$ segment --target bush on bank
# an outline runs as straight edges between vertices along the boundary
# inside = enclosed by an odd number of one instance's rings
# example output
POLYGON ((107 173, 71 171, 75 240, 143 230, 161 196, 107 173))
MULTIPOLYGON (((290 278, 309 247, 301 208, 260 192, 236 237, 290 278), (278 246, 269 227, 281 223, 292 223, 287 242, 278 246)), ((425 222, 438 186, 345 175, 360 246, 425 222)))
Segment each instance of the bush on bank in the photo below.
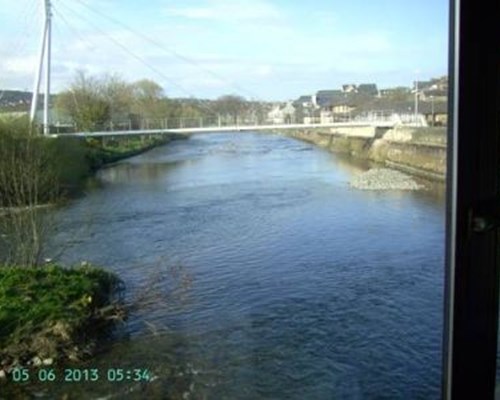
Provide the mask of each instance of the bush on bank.
POLYGON ((72 194, 80 191, 86 178, 103 165, 125 158, 165 142, 163 137, 140 138, 121 140, 100 140, 71 137, 47 138, 39 135, 27 119, 0 120, 0 376, 15 365, 27 365, 45 360, 76 360, 91 354, 101 334, 107 333, 115 320, 125 318, 125 310, 117 296, 122 290, 122 282, 117 276, 98 268, 86 265, 76 268, 66 268, 55 265, 43 265, 43 247, 52 233, 50 219, 40 206, 44 204, 54 204, 72 194))
POLYGON ((79 141, 72 138, 48 139, 35 134, 28 120, 23 119, 19 120, 0 120, 0 207, 21 207, 27 205, 37 205, 52 202, 57 198, 63 197, 66 192, 79 184, 89 172, 89 168, 86 162, 85 146, 79 141))
POLYGON ((123 289, 122 281, 115 275, 100 268, 85 264, 78 267, 66 268, 55 265, 48 265, 37 268, 28 268, 13 266, 0 266, 0 366, 28 365, 36 359, 67 360, 77 360, 91 354, 96 343, 95 339, 109 330, 114 320, 126 318, 120 299, 120 295, 123 289))
POLYGON ((101 269, 89 266, 68 269, 54 265, 42 265, 43 248, 51 233, 50 218, 46 218, 41 205, 49 203, 56 203, 81 187, 84 180, 92 171, 88 156, 88 146, 83 139, 67 137, 54 139, 39 136, 27 119, 0 120, 0 209, 0 238, 0 372, 16 364, 24 365, 35 359, 76 359, 84 357, 95 345, 98 333, 104 332, 111 319, 124 315, 114 297, 121 287, 121 281, 114 275, 101 269))
POLYGON ((28 205, 38 205, 53 202, 69 196, 80 191, 86 178, 104 165, 126 158, 167 142, 165 137, 142 137, 100 140, 96 139, 86 139, 68 136, 55 138, 46 138, 38 134, 27 119, 0 120, 0 207, 22 207, 28 205))
POLYGON ((153 137, 128 137, 120 139, 108 139, 100 140, 93 138, 86 139, 84 143, 86 154, 86 161, 90 171, 95 171, 107 164, 113 163, 126 158, 139 154, 152 148, 166 143, 170 140, 166 137, 151 136, 153 137))

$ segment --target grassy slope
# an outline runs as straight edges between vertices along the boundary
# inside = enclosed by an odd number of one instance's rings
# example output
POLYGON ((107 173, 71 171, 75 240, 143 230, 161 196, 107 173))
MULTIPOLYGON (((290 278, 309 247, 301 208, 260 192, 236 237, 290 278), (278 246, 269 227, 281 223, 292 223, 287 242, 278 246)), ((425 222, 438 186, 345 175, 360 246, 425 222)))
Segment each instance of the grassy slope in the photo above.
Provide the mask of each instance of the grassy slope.
POLYGON ((117 316, 121 310, 115 299, 122 287, 122 283, 114 274, 92 266, 82 266, 75 268, 64 268, 54 265, 35 268, 28 268, 4 266, 0 270, 0 361, 6 360, 10 363, 24 363, 34 357, 60 359, 60 358, 79 359, 85 350, 83 346, 88 346, 100 329, 104 329, 110 316, 117 316))

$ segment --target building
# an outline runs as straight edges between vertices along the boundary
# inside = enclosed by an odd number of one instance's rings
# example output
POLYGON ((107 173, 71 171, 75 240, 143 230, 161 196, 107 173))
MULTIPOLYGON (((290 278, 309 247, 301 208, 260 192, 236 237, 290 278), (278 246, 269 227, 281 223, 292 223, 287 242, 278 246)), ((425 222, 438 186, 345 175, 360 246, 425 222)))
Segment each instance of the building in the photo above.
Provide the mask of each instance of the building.
POLYGON ((349 94, 345 93, 342 97, 332 99, 330 103, 321 108, 320 115, 320 119, 322 123, 326 123, 341 122, 350 120, 353 112, 358 107, 358 103, 359 97, 354 94, 349 94))
POLYGON ((448 105, 447 101, 435 101, 433 98, 432 100, 419 102, 419 113, 423 114, 428 122, 429 126, 446 126, 448 119, 448 105))
POLYGON ((394 100, 399 100, 399 101, 408 99, 412 96, 412 92, 411 88, 402 86, 390 88, 385 89, 381 89, 379 92, 380 97, 383 98, 390 98, 394 100))
POLYGON ((447 76, 442 76, 444 77, 430 79, 429 81, 419 81, 414 84, 413 88, 413 92, 418 89, 419 96, 421 100, 433 99, 435 101, 446 101, 447 97, 448 89, 448 80, 447 76))
POLYGON ((316 95, 305 95, 301 96, 296 100, 292 103, 294 107, 301 107, 305 108, 314 107, 316 106, 316 95))
POLYGON ((345 93, 357 93, 357 85, 353 84, 345 84, 343 85, 342 86, 342 91, 345 93))
POLYGON ((369 84, 360 84, 357 89, 357 93, 364 95, 371 96, 378 96, 379 92, 376 84, 372 83, 367 83, 369 84))
POLYGON ((316 102, 319 107, 323 107, 332 103, 332 101, 333 101, 338 98, 342 98, 345 94, 340 90, 321 90, 316 93, 316 102))
POLYGON ((280 124, 295 123, 296 117, 295 119, 295 114, 296 110, 292 103, 293 102, 288 102, 284 104, 276 104, 267 115, 268 122, 274 124, 280 124))

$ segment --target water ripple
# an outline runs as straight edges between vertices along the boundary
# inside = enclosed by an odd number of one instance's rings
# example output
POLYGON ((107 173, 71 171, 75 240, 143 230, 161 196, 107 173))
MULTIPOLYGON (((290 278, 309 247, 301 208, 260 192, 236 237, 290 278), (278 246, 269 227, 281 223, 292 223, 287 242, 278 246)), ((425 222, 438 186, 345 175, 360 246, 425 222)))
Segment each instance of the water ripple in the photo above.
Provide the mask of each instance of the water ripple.
MULTIPOLYGON (((105 186, 61 211, 58 216, 65 228, 60 241, 72 236, 91 213, 93 222, 86 237, 78 241, 65 256, 67 260, 89 259, 117 270, 132 289, 148 281, 154 270, 167 271, 168 261, 160 262, 152 269, 155 260, 178 260, 193 277, 188 304, 176 310, 161 306, 132 317, 130 325, 133 335, 140 336, 145 322, 167 327, 185 339, 175 348, 191 363, 207 373, 200 384, 208 398, 226 399, 402 399, 439 398, 441 350, 444 218, 442 204, 418 193, 367 193, 350 190, 346 183, 361 168, 307 144, 276 136, 218 134, 197 136, 131 159, 104 172, 105 186)), ((171 344, 157 342, 157 352, 171 352, 171 344)), ((110 354, 102 362, 114 363, 113 357, 127 358, 127 354, 110 354)))

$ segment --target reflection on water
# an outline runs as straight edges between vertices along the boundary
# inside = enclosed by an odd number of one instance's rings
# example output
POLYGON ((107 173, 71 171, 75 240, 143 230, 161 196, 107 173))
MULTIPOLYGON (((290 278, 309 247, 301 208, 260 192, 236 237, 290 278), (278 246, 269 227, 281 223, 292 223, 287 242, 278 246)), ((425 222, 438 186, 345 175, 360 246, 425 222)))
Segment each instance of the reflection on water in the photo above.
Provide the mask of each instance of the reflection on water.
POLYGON ((114 392, 117 398, 156 398, 261 399, 439 398, 441 348, 444 218, 442 197, 433 192, 373 192, 350 189, 348 183, 353 175, 369 167, 367 163, 356 164, 305 143, 277 136, 258 134, 212 134, 172 143, 100 171, 102 186, 57 213, 62 233, 56 238, 61 246, 93 215, 88 231, 63 257, 67 264, 85 259, 113 269, 125 280, 131 297, 158 271, 180 262, 194 279, 187 304, 175 310, 159 305, 132 315, 126 328, 129 338, 90 363, 101 368, 120 365, 149 366, 158 377, 156 381, 139 389, 107 384, 77 386, 82 399, 114 392))
POLYGON ((122 164, 112 167, 106 168, 98 172, 97 177, 104 182, 117 184, 122 183, 129 183, 134 182, 143 184, 146 183, 153 183, 163 176, 175 167, 181 161, 176 161, 178 162, 142 164, 122 164))

